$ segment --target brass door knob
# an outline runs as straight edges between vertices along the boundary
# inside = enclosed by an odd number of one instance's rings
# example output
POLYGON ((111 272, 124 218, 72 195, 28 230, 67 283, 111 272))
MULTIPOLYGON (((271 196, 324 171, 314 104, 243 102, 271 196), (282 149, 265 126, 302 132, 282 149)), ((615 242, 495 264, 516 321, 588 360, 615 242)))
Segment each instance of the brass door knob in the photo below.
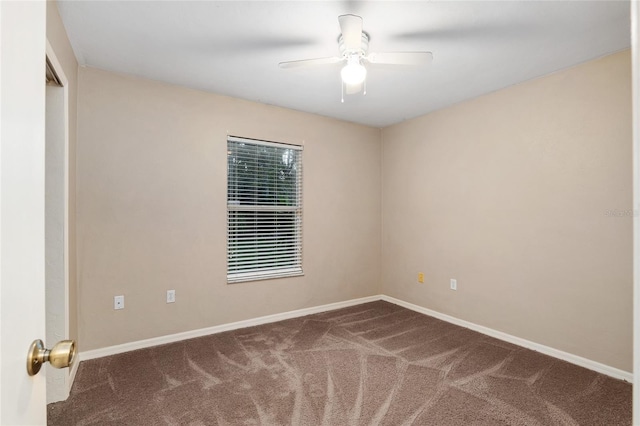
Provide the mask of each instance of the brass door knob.
POLYGON ((49 362, 54 368, 65 368, 70 366, 75 358, 76 350, 76 345, 74 340, 64 340, 59 342, 51 349, 45 349, 43 341, 38 339, 33 342, 29 349, 27 360, 27 371, 30 376, 37 374, 44 363, 49 362))

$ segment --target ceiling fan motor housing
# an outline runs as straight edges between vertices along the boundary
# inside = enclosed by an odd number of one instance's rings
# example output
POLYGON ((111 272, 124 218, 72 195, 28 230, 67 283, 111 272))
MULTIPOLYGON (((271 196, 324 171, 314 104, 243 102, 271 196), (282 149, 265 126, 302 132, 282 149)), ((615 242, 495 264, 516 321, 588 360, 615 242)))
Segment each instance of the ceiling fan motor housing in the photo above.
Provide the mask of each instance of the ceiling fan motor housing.
POLYGON ((369 44, 369 35, 362 31, 361 36, 361 44, 359 50, 350 49, 352 50, 347 50, 344 43, 344 36, 341 34, 338 39, 339 48, 341 56, 346 59, 353 54, 358 54, 359 57, 363 57, 367 55, 369 44))

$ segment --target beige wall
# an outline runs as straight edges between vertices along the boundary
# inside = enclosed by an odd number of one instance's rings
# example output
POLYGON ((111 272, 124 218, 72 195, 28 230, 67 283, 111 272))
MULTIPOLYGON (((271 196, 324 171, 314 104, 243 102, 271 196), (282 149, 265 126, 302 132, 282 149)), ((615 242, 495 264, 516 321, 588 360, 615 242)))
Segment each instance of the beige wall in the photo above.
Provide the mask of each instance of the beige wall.
POLYGON ((78 340, 78 298, 76 252, 76 151, 77 125, 77 98, 78 76, 78 64, 70 44, 55 1, 47 1, 47 11, 46 32, 47 38, 59 62, 68 81, 69 117, 69 144, 68 159, 69 169, 68 173, 69 185, 68 215, 69 225, 68 233, 69 243, 69 324, 70 338, 78 340))
POLYGON ((606 210, 628 211, 632 208, 631 75, 629 50, 532 81, 511 87, 383 130, 383 263, 382 292, 409 302, 631 372, 632 366, 632 216, 609 217, 606 210), (458 279, 458 291, 449 290, 449 278, 458 279), (426 284, 418 284, 416 277, 421 270, 426 276, 426 284))
POLYGON ((79 70, 78 185, 77 219, 80 332, 83 351, 282 312, 377 294, 380 282, 381 196, 381 151, 380 130, 311 115, 83 67, 79 70), (304 144, 303 164, 304 176, 304 276, 227 285, 226 278, 226 134, 304 144), (125 310, 113 310, 113 296, 125 294, 125 310), (165 304, 167 289, 176 289, 176 304, 165 304))
POLYGON ((79 339, 86 350, 364 296, 383 293, 469 321, 631 372, 632 283, 631 196, 630 52, 623 52, 463 103, 381 130, 88 68, 80 68, 78 172, 78 215, 79 339), (304 277, 227 285, 225 278, 225 136, 229 134, 304 144, 305 203, 304 208, 304 277), (126 310, 113 311, 113 295, 126 295, 126 310), (165 304, 166 289, 177 289, 177 304, 165 304), (450 277, 458 279, 458 291, 448 290, 450 277), (417 272, 426 273, 426 284, 417 284, 417 272), (607 216, 606 211, 616 211, 624 216, 607 216))

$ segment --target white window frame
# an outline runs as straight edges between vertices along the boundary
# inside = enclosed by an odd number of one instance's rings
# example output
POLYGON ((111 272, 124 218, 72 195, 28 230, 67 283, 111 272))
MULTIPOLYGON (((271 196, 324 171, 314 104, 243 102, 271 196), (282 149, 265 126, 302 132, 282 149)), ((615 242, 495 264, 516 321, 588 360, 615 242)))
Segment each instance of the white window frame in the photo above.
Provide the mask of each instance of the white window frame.
POLYGON ((262 205, 241 205, 233 200, 229 200, 229 185, 233 183, 229 181, 229 155, 227 159, 227 283, 233 283, 304 275, 302 267, 302 209, 303 205, 302 198, 302 146, 233 136, 227 136, 227 143, 228 155, 232 154, 229 148, 229 142, 296 150, 299 151, 296 172, 296 206, 262 205), (289 267, 267 268, 258 265, 254 268, 248 267, 240 270, 237 264, 232 266, 232 243, 236 238, 232 229, 231 217, 235 212, 294 212, 296 217, 295 226, 295 233, 291 240, 295 245, 295 255, 292 256, 292 260, 297 261, 295 265, 289 265, 289 267))

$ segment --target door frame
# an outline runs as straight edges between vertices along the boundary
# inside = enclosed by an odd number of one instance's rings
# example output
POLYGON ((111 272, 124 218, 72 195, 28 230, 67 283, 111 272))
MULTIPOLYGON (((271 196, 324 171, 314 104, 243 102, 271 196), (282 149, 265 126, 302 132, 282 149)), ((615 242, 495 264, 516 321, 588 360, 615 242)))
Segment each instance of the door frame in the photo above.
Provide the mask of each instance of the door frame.
MULTIPOLYGON (((63 234, 63 258, 64 280, 64 339, 70 339, 70 323, 69 284, 70 280, 69 243, 69 171, 70 164, 69 157, 69 136, 70 132, 69 125, 69 82, 62 66, 57 57, 53 48, 47 38, 46 43, 46 56, 51 66, 61 83, 63 92, 64 142, 64 161, 63 168, 64 172, 63 183, 63 203, 64 207, 63 234)), ((71 389, 78 368, 79 362, 74 362, 65 376, 65 399, 67 398, 71 389)), ((56 342, 45 342, 49 345, 53 345, 56 342)))
POLYGON ((640 117, 640 6, 638 0, 633 0, 630 5, 631 11, 631 34, 632 92, 633 159, 633 241, 633 376, 633 398, 632 402, 633 424, 640 425, 640 117))

